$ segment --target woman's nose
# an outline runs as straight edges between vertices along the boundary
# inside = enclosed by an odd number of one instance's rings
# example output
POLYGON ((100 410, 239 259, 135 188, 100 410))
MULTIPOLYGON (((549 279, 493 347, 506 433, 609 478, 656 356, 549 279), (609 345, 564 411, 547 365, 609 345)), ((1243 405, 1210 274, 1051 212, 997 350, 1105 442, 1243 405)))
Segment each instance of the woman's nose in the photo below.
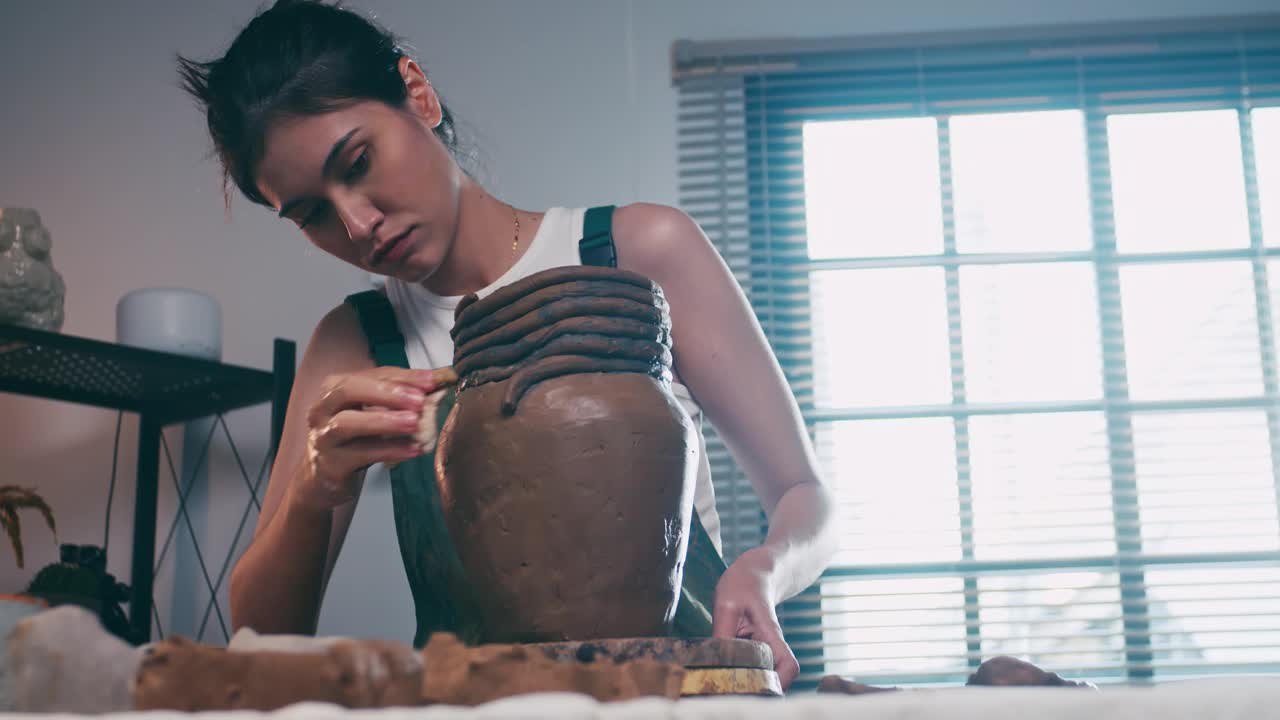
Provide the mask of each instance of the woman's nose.
POLYGON ((383 214, 366 198, 353 195, 343 198, 335 199, 334 204, 351 240, 358 243, 370 242, 375 238, 377 229, 384 219, 383 214))

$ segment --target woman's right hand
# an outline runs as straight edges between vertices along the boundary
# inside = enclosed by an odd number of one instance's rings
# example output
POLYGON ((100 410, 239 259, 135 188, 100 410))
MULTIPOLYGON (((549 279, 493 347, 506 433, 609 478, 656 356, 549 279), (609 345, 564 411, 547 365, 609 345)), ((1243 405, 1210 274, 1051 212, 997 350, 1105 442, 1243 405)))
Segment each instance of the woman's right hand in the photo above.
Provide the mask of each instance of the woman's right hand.
POLYGON ((453 380, 451 372, 387 367, 379 367, 355 372, 329 376, 324 380, 320 397, 309 410, 307 416, 307 442, 301 473, 290 486, 291 501, 314 511, 327 511, 354 500, 359 488, 358 472, 377 462, 399 463, 422 454, 422 446, 416 436, 427 395, 453 380))

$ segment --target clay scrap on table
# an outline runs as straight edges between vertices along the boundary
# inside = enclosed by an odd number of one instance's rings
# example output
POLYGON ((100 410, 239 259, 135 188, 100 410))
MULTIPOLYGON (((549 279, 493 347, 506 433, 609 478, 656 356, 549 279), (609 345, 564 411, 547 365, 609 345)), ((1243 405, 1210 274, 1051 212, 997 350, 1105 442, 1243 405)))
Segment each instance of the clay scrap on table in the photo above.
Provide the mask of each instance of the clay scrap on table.
POLYGON ((379 708, 417 705, 423 669, 421 656, 408 646, 392 642, 368 640, 336 641, 322 651, 229 651, 178 638, 161 641, 150 647, 139 668, 132 691, 135 710, 205 711, 242 709, 271 711, 304 701, 330 703, 349 708, 379 708))
POLYGON ((701 638, 652 637, 648 638, 613 639, 529 644, 528 648, 538 650, 551 659, 563 661, 599 662, 605 660, 620 662, 644 658, 673 663, 688 669, 725 668, 773 669, 774 663, 771 647, 762 642, 738 638, 701 638))
MULTIPOLYGON (((1067 680, 1054 673, 1046 671, 1028 662, 1006 656, 999 656, 983 662, 975 672, 969 676, 965 686, 1078 687, 1096 689, 1094 685, 1088 682, 1067 680)), ((897 687, 868 685, 832 675, 820 679, 818 693, 861 695, 902 690, 897 687)))
POLYGON ((19 621, 8 637, 4 662, 5 688, 11 708, 19 712, 56 712, 85 714, 129 711, 132 707, 130 685, 143 652, 107 632, 94 614, 79 606, 67 605, 48 610, 19 621))
POLYGON ((584 694, 603 702, 648 696, 679 697, 684 671, 680 665, 648 659, 619 662, 609 657, 553 659, 537 647, 493 645, 466 648, 454 635, 436 634, 422 653, 405 644, 388 641, 259 634, 241 629, 224 649, 173 637, 138 649, 107 633, 93 614, 79 607, 64 606, 21 620, 9 636, 3 674, 9 707, 19 712, 60 712, 85 714, 145 710, 199 711, 238 710, 272 711, 300 702, 330 703, 354 709, 418 706, 437 703, 472 705, 532 692, 571 692, 584 694))
POLYGON ((988 660, 980 665, 977 671, 970 676, 966 684, 972 686, 1033 686, 1056 687, 1094 687, 1091 683, 1067 680, 1054 673, 1046 671, 1028 662, 1005 656, 1000 656, 988 660))
POLYGON ((816 690, 820 693, 859 695, 898 691, 902 688, 885 686, 875 686, 861 683, 832 675, 822 677, 816 690))
POLYGON ((435 634, 421 654, 400 643, 370 640, 330 639, 310 641, 302 637, 277 641, 268 636, 239 635, 235 642, 239 649, 224 649, 201 645, 184 639, 170 639, 154 644, 142 660, 132 687, 133 709, 175 711, 244 710, 272 711, 300 702, 332 703, 352 710, 437 704, 475 705, 519 694, 539 692, 571 692, 584 694, 603 702, 653 695, 678 698, 684 671, 677 665, 650 660, 587 663, 552 660, 540 651, 517 645, 466 646, 451 634, 435 634))
POLYGON ((317 636, 294 634, 260 634, 248 627, 235 631, 227 646, 227 650, 233 652, 249 652, 264 651, 324 653, 331 649, 333 645, 351 639, 337 636, 317 636))
MULTIPOLYGON (((434 634, 423 652, 389 641, 266 635, 241 630, 226 650, 181 639, 168 639, 142 649, 131 647, 105 631, 95 616, 80 608, 67 605, 20 621, 8 638, 4 685, 14 710, 21 712, 101 713, 134 710, 275 710, 300 702, 319 702, 360 709, 442 704, 472 706, 521 694, 540 692, 573 692, 606 702, 653 696, 678 699, 686 671, 682 665, 643 657, 620 661, 619 652, 634 648, 624 643, 597 642, 551 646, 525 645, 488 645, 469 647, 450 634, 434 634)), ((1024 661, 1002 656, 985 661, 969 679, 967 685, 1065 687, 1094 687, 1088 683, 1067 680, 1024 661)), ((859 695, 898 690, 829 676, 822 679, 818 692, 859 695)), ((697 648, 674 648, 695 665, 697 648)))
POLYGON ((537 692, 561 691, 585 694, 601 702, 628 700, 645 696, 655 696, 677 699, 680 694, 684 672, 680 666, 645 658, 622 662, 589 662, 554 660, 538 649, 522 645, 491 645, 467 647, 452 635, 438 634, 432 637, 423 653, 426 669, 423 675, 422 696, 426 703, 472 706, 515 695, 537 692))

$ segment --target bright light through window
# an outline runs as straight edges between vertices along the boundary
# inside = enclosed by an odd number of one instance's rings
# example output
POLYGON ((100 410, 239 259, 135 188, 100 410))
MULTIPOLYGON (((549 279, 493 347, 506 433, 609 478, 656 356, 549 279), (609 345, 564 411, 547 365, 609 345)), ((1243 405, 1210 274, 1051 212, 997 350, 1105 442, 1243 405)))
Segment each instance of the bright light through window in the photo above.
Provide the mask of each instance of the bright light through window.
POLYGON ((1272 246, 1280 245, 1280 107, 1254 109, 1251 113, 1256 164, 1259 189, 1259 202, 1265 243, 1272 246))
POLYGON ((805 203, 810 258, 903 256, 941 253, 943 248, 939 169, 936 122, 933 117, 806 124, 804 131, 804 158, 805 203))
POLYGON ((1125 266, 1119 269, 1130 397, 1139 400, 1201 399, 1215 397, 1241 397, 1259 394, 1263 391, 1253 277, 1248 262, 1236 261, 1125 266))
POLYGON ((981 403, 1015 403, 1099 399, 1102 395, 1101 359, 1096 284, 1092 266, 1086 263, 1050 263, 1042 264, 964 266, 960 269, 959 280, 966 385, 969 401, 981 403))
POLYGON ((958 116, 950 120, 950 149, 955 189, 956 245, 960 252, 1082 251, 1092 247, 1084 115, 1073 110, 1065 111, 958 116))
POLYGON ((1107 554, 1115 551, 1106 424, 1101 412, 981 416, 972 418, 969 425, 974 511, 975 555, 982 560, 1008 560, 1029 557, 1076 557, 1107 554))
MULTIPOLYGON (((1001 114, 810 123, 803 129, 808 250, 812 260, 840 262, 810 271, 815 405, 830 417, 814 427, 819 458, 836 491, 842 543, 836 565, 861 575, 880 566, 931 568, 958 561, 1017 563, 1020 572, 972 575, 967 595, 961 577, 839 578, 822 583, 826 672, 924 683, 964 677, 974 652, 1015 654, 1092 677, 1121 677, 1126 661, 1121 598, 1149 597, 1151 632, 1140 641, 1152 651, 1158 677, 1204 662, 1269 663, 1280 621, 1264 599, 1276 597, 1277 572, 1158 566, 1139 581, 1104 564, 1063 570, 1054 563, 1113 557, 1127 540, 1150 554, 1262 553, 1280 550, 1272 437, 1267 425, 1259 301, 1280 318, 1280 259, 1265 261, 1266 284, 1252 255, 1239 114, 1218 110, 1109 116, 1106 147, 1089 149, 1084 115, 1077 111, 1001 114), (1119 262, 1094 250, 1110 238, 1112 212, 1119 262), (946 233, 954 231, 955 251, 941 259, 946 233), (965 608, 981 620, 964 633, 965 608), (1120 292, 1100 296, 1099 278, 1120 292)), ((1280 108, 1254 111, 1251 117, 1265 242, 1280 245, 1280 108)))
POLYGON ((856 421, 825 424, 818 430, 816 445, 825 474, 835 480, 838 502, 839 526, 845 529, 843 546, 836 562, 842 565, 888 564, 927 561, 948 561, 960 559, 960 546, 954 430, 950 418, 930 418, 856 421))
POLYGON ((1248 247, 1250 241, 1238 117, 1232 109, 1194 112, 1112 115, 1107 119, 1117 250, 1127 253, 1142 253, 1248 247))
POLYGON ((827 407, 855 407, 912 404, 945 404, 951 400, 945 288, 941 268, 896 268, 813 273, 812 288, 816 380, 820 405, 827 407))

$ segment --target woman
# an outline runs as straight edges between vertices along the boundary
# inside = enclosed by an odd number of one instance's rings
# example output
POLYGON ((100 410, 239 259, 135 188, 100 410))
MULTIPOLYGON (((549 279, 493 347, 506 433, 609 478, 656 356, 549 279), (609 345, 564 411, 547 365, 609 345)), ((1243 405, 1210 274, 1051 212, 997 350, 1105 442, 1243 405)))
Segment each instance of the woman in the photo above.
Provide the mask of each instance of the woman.
MULTIPOLYGON (((200 102, 227 178, 248 198, 296 224, 315 246, 363 270, 387 276, 386 290, 413 369, 376 366, 353 304, 341 303, 320 321, 300 364, 254 541, 237 564, 231 579, 232 623, 266 632, 314 632, 324 589, 344 539, 369 464, 401 462, 421 454, 415 436, 426 395, 438 387, 433 369, 450 364, 452 309, 464 294, 486 292, 547 267, 575 263, 583 212, 559 207, 540 213, 513 208, 488 193, 456 164, 452 118, 419 65, 401 51, 394 38, 355 13, 307 0, 282 0, 246 25, 223 57, 208 63, 179 60, 186 89, 200 102)), ((830 495, 822 483, 798 408, 744 296, 706 237, 688 216, 670 207, 636 203, 616 210, 611 221, 617 266, 652 278, 667 294, 672 320, 677 393, 692 413, 706 412, 753 483, 771 522, 765 543, 740 555, 715 584, 713 636, 748 637, 770 644, 784 685, 795 677, 799 665, 782 637, 774 607, 816 580, 831 554, 830 495)), ((709 534, 719 537, 704 459, 696 504, 709 534)))

